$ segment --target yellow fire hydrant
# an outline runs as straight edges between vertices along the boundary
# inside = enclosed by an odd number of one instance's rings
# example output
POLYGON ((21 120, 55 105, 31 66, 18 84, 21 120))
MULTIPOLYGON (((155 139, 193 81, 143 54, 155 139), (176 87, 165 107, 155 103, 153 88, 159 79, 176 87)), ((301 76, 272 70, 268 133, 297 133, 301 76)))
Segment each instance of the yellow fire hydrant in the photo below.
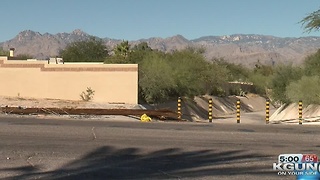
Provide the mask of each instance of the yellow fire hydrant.
POLYGON ((140 117, 140 121, 143 122, 151 122, 152 120, 148 115, 144 114, 140 117))

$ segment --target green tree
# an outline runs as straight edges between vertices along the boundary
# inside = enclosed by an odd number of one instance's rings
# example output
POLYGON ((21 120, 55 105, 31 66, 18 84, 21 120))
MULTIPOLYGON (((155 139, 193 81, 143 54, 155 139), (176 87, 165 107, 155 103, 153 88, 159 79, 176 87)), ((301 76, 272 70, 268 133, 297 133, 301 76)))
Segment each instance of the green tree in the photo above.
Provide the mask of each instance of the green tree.
POLYGON ((139 67, 139 94, 143 100, 149 103, 158 103, 170 99, 172 92, 175 87, 175 84, 172 73, 173 73, 173 67, 169 65, 169 64, 162 56, 157 53, 148 53, 144 58, 141 63, 139 67))
POLYGON ((227 95, 226 89, 228 82, 228 78, 229 70, 226 68, 222 66, 222 67, 214 63, 206 63, 205 68, 203 71, 203 73, 202 77, 204 89, 204 93, 212 95, 223 96, 227 95))
POLYGON ((297 102, 301 100, 306 104, 320 104, 320 77, 318 76, 303 76, 300 80, 293 82, 290 83, 286 89, 286 94, 290 102, 297 102))
POLYGON ((114 48, 114 51, 115 55, 123 57, 124 59, 127 58, 128 55, 130 51, 130 46, 128 41, 124 41, 124 40, 114 48))
POLYGON ((206 92, 205 85, 205 79, 207 71, 207 66, 209 63, 205 60, 204 56, 195 49, 188 48, 180 51, 176 51, 171 54, 167 54, 167 61, 169 61, 171 67, 174 67, 173 73, 177 87, 175 90, 177 95, 182 96, 187 96, 191 97, 195 95, 199 95, 206 92))
POLYGON ((269 76, 273 74, 273 68, 272 66, 264 65, 259 63, 258 65, 257 63, 253 71, 255 73, 256 73, 260 74, 264 76, 269 76))
MULTIPOLYGON (((106 63, 139 63, 139 99, 151 103, 158 103, 173 98, 177 98, 177 96, 184 96, 191 97, 198 95, 209 94, 226 95, 224 87, 227 83, 230 76, 230 70, 224 65, 207 61, 204 56, 202 49, 192 48, 188 48, 170 53, 166 53, 151 49, 146 42, 142 42, 142 43, 135 45, 130 51, 126 58, 124 58, 118 54, 107 58, 106 63)), ((241 70, 240 66, 235 65, 233 66, 229 66, 235 69, 234 76, 239 78, 239 74, 236 76, 241 70)), ((242 73, 245 78, 249 76, 246 68, 246 72, 242 73)))
POLYGON ((215 89, 225 83, 228 71, 226 69, 222 68, 215 64, 207 62, 201 52, 196 49, 189 48, 171 53, 165 53, 158 51, 153 51, 148 48, 132 51, 128 57, 129 59, 132 54, 139 52, 138 56, 144 57, 139 61, 139 91, 140 95, 145 101, 155 103, 161 102, 171 98, 175 98, 178 96, 183 96, 192 97, 196 95, 210 94, 214 92, 215 89))
POLYGON ((255 67, 250 74, 250 75, 248 78, 249 81, 253 83, 254 87, 254 93, 256 93, 262 96, 266 96, 267 94, 267 90, 270 88, 271 84, 272 76, 274 72, 274 68, 272 66, 264 65, 260 63, 257 63, 255 67))
POLYGON ((320 9, 318 10, 313 12, 308 15, 301 20, 300 22, 304 28, 305 32, 310 33, 312 31, 318 31, 320 28, 320 9))
POLYGON ((155 51, 148 46, 147 42, 141 42, 133 47, 130 52, 127 58, 127 61, 131 63, 140 63, 147 54, 156 52, 159 55, 164 53, 156 51, 155 51))
POLYGON ((269 86, 271 80, 271 76, 266 76, 262 74, 258 73, 253 73, 250 77, 250 82, 252 82, 254 86, 254 93, 256 93, 262 96, 266 96, 267 94, 267 90, 269 86))
POLYGON ((0 48, 0 56, 9 56, 9 51, 5 51, 1 46, 0 48))
POLYGON ((303 65, 304 65, 305 74, 308 76, 316 75, 320 75, 320 70, 319 72, 320 66, 320 48, 317 52, 311 55, 306 58, 303 65))
POLYGON ((213 62, 219 66, 219 67, 224 68, 225 68, 229 71, 227 77, 229 82, 230 81, 248 81, 248 79, 250 75, 250 70, 242 65, 240 64, 236 64, 228 62, 225 59, 221 58, 219 59, 213 59, 213 62))
POLYGON ((277 101, 284 103, 286 103, 290 102, 290 100, 287 95, 286 93, 286 89, 288 85, 292 82, 299 80, 303 75, 303 69, 298 67, 294 67, 291 65, 281 65, 283 66, 279 66, 274 69, 274 74, 273 76, 270 84, 272 91, 271 95, 274 100, 277 101))
POLYGON ((138 51, 152 51, 152 50, 151 46, 150 48, 147 42, 142 42, 140 43, 135 45, 132 49, 133 52, 138 51))
POLYGON ((127 59, 125 59, 121 56, 117 55, 114 55, 106 57, 104 63, 107 64, 130 64, 129 60, 127 59))
POLYGON ((74 42, 68 45, 65 49, 60 52, 60 56, 63 57, 64 61, 67 62, 103 62, 108 55, 107 47, 105 45, 102 41, 92 37, 88 40, 84 41, 80 41, 74 42))
POLYGON ((107 58, 105 61, 105 63, 109 63, 114 64, 112 63, 126 64, 130 63, 135 64, 140 64, 144 58, 146 56, 150 53, 153 52, 157 52, 159 55, 164 53, 163 52, 155 51, 154 51, 150 48, 146 42, 142 42, 132 47, 132 48, 127 55, 127 57, 123 56, 122 56, 120 52, 111 56, 107 57, 107 58))

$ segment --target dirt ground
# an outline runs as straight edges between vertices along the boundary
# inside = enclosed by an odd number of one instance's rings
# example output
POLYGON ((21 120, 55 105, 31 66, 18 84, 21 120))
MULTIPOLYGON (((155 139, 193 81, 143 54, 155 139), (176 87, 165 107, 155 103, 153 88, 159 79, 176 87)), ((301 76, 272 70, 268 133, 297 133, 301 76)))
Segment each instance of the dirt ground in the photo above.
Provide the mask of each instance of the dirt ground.
MULTIPOLYGON (((213 101, 213 122, 225 123, 229 122, 231 123, 236 122, 233 120, 236 113, 236 101, 241 100, 241 114, 250 113, 242 118, 246 119, 242 122, 253 123, 264 123, 265 107, 265 98, 253 94, 246 97, 233 96, 221 98, 221 97, 206 96, 196 97, 193 99, 183 98, 181 107, 182 111, 182 118, 189 121, 204 122, 208 122, 208 101, 211 97, 213 101)), ((144 104, 140 105, 134 104, 121 104, 101 103, 81 101, 74 101, 54 99, 36 99, 16 97, 0 97, 0 106, 3 107, 7 106, 12 107, 33 108, 86 108, 119 109, 168 109, 175 112, 177 111, 177 101, 173 101, 161 104, 153 105, 148 105, 144 104)), ((98 116, 95 118, 108 118, 112 117, 117 118, 118 116, 98 116)), ((53 114, 45 115, 47 117, 57 116, 53 114)), ((86 116, 86 118, 94 118, 94 116, 86 116)), ((137 117, 130 117, 134 120, 137 120, 137 117)), ((127 116, 122 118, 131 119, 127 116)), ((80 118, 80 116, 74 116, 72 117, 80 118)), ((63 115, 58 117, 64 117, 63 115)))
MULTIPOLYGON (((213 98, 213 123, 236 123, 236 113, 235 102, 240 99, 241 103, 241 123, 250 124, 265 124, 265 98, 255 95, 250 95, 246 97, 231 96, 223 98, 210 96, 195 97, 194 99, 182 98, 182 118, 189 121, 198 122, 208 122, 208 99, 213 98)), ((161 104, 150 106, 152 105, 123 104, 101 103, 81 101, 74 101, 54 99, 38 99, 15 97, 0 97, 0 107, 6 107, 39 108, 82 108, 117 109, 167 109, 177 112, 177 102, 173 101, 161 104)), ((270 123, 298 124, 297 113, 297 109, 296 105, 287 106, 289 107, 276 109, 275 107, 270 107, 270 123), (287 119, 292 119, 289 121, 284 121, 287 119)), ((42 118, 55 118, 84 119, 109 120, 139 121, 140 117, 130 116, 121 116, 111 115, 99 116, 77 115, 69 116, 53 114, 42 115, 33 115, 42 118)), ((304 108, 303 112, 304 116, 304 124, 320 124, 319 115, 320 111, 318 107, 309 106, 304 108)), ((20 116, 18 115, 0 113, 0 116, 5 116, 9 115, 14 116, 20 116)))
POLYGON ((119 104, 105 103, 101 103, 86 101, 79 100, 79 101, 64 100, 54 99, 36 99, 30 98, 10 97, 6 97, 0 96, 0 106, 2 107, 6 106, 13 107, 18 107, 18 106, 31 108, 29 107, 44 108, 92 108, 117 109, 134 109, 138 107, 138 105, 130 104, 119 104))
MULTIPOLYGON (((6 97, 0 96, 0 107, 12 107, 33 108, 86 108, 119 109, 140 109, 140 106, 135 104, 120 104, 104 103, 88 102, 79 100, 79 101, 62 100, 56 99, 36 99, 32 98, 10 97, 6 97)), ((3 117, 10 116, 14 117, 31 116, 43 119, 53 118, 56 119, 82 120, 99 120, 106 121, 104 120, 123 121, 140 121, 139 117, 129 116, 105 115, 96 116, 94 115, 61 115, 53 113, 51 114, 41 114, 23 115, 3 113, 0 112, 0 116, 3 117)))

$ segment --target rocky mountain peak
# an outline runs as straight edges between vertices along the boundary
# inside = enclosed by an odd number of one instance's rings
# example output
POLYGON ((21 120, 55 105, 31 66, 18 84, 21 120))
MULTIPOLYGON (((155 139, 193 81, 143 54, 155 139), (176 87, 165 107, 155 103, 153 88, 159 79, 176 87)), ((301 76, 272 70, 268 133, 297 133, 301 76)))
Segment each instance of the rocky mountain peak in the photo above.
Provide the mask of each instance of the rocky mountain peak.
POLYGON ((173 41, 183 43, 189 43, 190 41, 183 36, 178 34, 178 35, 173 36, 168 38, 166 38, 166 40, 171 41, 173 41))
POLYGON ((17 35, 24 36, 37 36, 42 35, 38 32, 37 32, 30 30, 25 30, 21 32, 17 35))
POLYGON ((43 36, 38 32, 37 32, 30 30, 26 30, 21 32, 14 38, 17 39, 18 41, 31 40, 38 37, 43 36))
POLYGON ((80 36, 85 36, 89 35, 80 29, 76 29, 72 31, 71 34, 72 34, 80 36))

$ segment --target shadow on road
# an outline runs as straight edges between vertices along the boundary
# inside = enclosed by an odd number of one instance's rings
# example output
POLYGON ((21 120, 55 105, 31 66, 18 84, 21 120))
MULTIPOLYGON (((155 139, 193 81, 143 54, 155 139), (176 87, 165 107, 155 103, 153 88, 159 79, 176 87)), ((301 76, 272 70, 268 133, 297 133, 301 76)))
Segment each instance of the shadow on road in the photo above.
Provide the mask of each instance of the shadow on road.
POLYGON ((69 162, 62 167, 56 170, 48 172, 41 172, 41 167, 34 166, 25 166, 8 169, 1 169, 0 172, 9 171, 15 171, 18 175, 7 179, 32 179, 36 178, 43 179, 75 179, 79 180, 84 179, 169 179, 192 178, 200 178, 206 176, 231 175, 235 175, 256 174, 260 176, 274 174, 269 166, 264 166, 257 164, 253 166, 252 163, 256 163, 267 157, 265 155, 251 154, 245 151, 217 151, 211 150, 185 151, 175 148, 171 148, 143 153, 143 149, 135 148, 117 148, 110 146, 103 146, 85 155, 81 159, 69 162))

